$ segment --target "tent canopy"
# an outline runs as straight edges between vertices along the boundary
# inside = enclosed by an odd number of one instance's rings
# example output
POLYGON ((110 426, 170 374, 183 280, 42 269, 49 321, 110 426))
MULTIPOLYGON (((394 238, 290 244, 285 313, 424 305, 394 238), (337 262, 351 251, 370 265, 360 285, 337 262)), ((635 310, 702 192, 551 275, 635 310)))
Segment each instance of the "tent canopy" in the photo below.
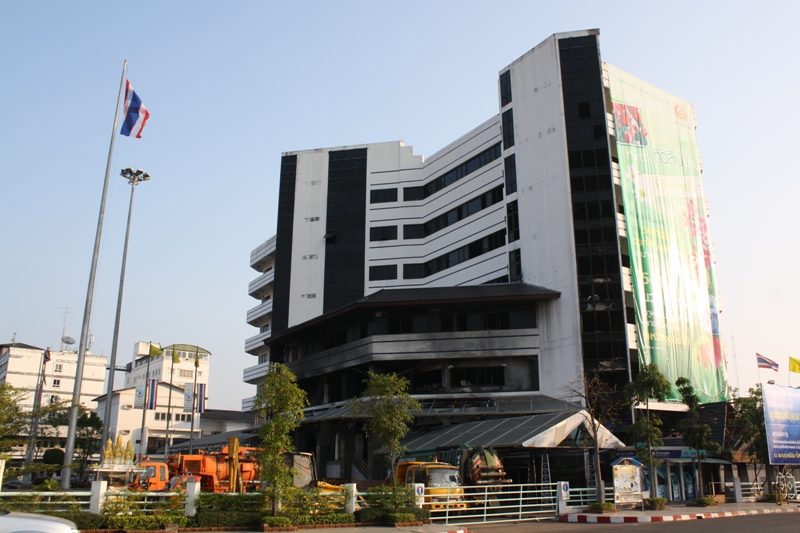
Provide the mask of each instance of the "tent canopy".
MULTIPOLYGON (((413 436, 402 443, 409 451, 456 447, 462 444, 477 446, 541 448, 557 448, 578 430, 587 430, 590 418, 585 409, 578 412, 562 412, 505 418, 456 424, 439 428, 421 435, 413 436)), ((621 448, 625 445, 605 427, 600 426, 599 434, 600 448, 621 448)))

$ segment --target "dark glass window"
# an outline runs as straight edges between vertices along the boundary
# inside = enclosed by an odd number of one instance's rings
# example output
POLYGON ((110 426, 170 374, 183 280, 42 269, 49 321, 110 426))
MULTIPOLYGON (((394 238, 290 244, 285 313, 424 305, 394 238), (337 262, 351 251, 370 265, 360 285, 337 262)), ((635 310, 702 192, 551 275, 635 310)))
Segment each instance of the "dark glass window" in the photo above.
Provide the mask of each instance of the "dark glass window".
POLYGON ((397 265, 382 265, 380 266, 373 266, 369 268, 369 280, 372 281, 389 280, 393 280, 397 279, 397 265))
POLYGON ((506 150, 514 146, 514 130, 513 109, 509 109, 502 114, 502 123, 503 145, 503 149, 506 150))
POLYGON ((511 76, 510 70, 500 75, 500 83, 501 103, 501 107, 511 103, 512 99, 511 76))
POLYGON ((477 170, 487 165, 501 156, 500 144, 497 144, 484 151, 458 166, 435 178, 423 186, 413 187, 406 187, 403 191, 403 197, 404 201, 412 201, 424 199, 432 195, 477 170))
POLYGON ((514 242, 520 238, 520 231, 518 211, 518 204, 517 200, 515 200, 507 205, 507 218, 508 238, 508 242, 514 242))
POLYGON ((278 200, 278 213, 276 243, 275 284, 273 295, 274 299, 273 309, 276 313, 273 318, 273 325, 272 330, 275 334, 288 328, 289 300, 289 289, 291 282, 292 233, 293 229, 295 188, 296 184, 297 155, 282 156, 280 172, 280 184, 278 200))
POLYGON ((398 193, 396 188, 391 189, 376 189, 370 191, 370 204, 379 203, 396 202, 398 197, 398 193))
POLYGON ((403 232, 404 239, 418 239, 427 237, 480 211, 498 203, 503 200, 503 186, 501 185, 485 193, 462 204, 457 207, 422 224, 404 225, 403 232))
POLYGON ((505 171, 506 194, 508 195, 517 191, 517 179, 516 170, 515 153, 504 159, 505 171))
POLYGON ((516 282, 522 280, 521 265, 521 253, 519 249, 509 252, 509 282, 516 282))
POLYGON ((489 252, 505 245, 505 238, 506 230, 504 229, 472 242, 467 245, 428 261, 424 263, 416 264, 407 264, 403 265, 403 279, 418 279, 427 277, 489 252))
POLYGON ((374 227, 370 228, 370 241, 397 240, 397 226, 386 226, 384 227, 374 227))
POLYGON ((455 368, 450 370, 450 382, 452 387, 483 387, 492 386, 501 387, 505 385, 505 367, 501 366, 483 367, 455 368))

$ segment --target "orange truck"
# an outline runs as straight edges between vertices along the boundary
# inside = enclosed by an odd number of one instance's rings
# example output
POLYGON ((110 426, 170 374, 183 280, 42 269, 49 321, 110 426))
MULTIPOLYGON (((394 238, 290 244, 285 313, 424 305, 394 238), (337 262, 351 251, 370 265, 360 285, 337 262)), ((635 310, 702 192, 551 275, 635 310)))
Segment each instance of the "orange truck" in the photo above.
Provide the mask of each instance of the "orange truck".
POLYGON ((409 484, 419 483, 424 484, 424 508, 433 510, 450 509, 464 509, 468 506, 464 500, 464 490, 461 484, 458 468, 450 464, 442 462, 436 462, 401 461, 396 464, 395 482, 409 484))

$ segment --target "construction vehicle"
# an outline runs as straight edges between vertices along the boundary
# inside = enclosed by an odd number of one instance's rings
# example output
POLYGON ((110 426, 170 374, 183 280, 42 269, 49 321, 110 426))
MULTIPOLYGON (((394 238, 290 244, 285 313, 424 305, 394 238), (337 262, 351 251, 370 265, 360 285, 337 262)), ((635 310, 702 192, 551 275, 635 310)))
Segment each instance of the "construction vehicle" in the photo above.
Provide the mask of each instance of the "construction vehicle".
POLYGON ((430 510, 453 509, 464 509, 468 506, 464 500, 464 490, 461 485, 459 472, 458 468, 450 464, 436 461, 431 462, 401 461, 396 464, 395 483, 416 484, 424 484, 424 500, 423 507, 430 510))
POLYGON ((492 447, 462 445, 457 448, 437 450, 437 459, 441 461, 452 465, 458 468, 464 486, 477 486, 490 485, 498 491, 500 485, 511 484, 512 480, 506 474, 502 462, 492 447))

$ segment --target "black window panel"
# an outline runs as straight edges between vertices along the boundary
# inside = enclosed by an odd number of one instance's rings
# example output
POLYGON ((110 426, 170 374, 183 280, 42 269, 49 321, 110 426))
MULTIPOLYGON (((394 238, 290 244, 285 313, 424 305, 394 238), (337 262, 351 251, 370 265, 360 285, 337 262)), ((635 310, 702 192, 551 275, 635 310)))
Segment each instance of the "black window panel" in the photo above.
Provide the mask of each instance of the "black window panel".
POLYGON ((501 102, 501 106, 504 106, 508 104, 512 101, 511 76, 510 70, 505 72, 500 75, 500 84, 501 102))
POLYGON ((428 261, 424 263, 412 264, 404 264, 404 279, 419 279, 427 277, 489 252, 505 245, 505 238, 506 230, 503 229, 459 248, 428 261))
POLYGON ((422 224, 404 225, 404 239, 418 239, 427 237, 474 214, 503 201, 503 186, 501 185, 489 191, 462 204, 457 207, 422 224))
POLYGON ((514 146, 514 130, 513 109, 509 109, 502 114, 502 123, 503 145, 503 149, 506 150, 514 146))
POLYGON ((508 238, 508 242, 514 242, 520 238, 520 228, 518 210, 518 204, 517 200, 515 200, 507 205, 507 220, 508 238))
POLYGON ((519 249, 509 252, 509 281, 511 282, 522 281, 521 262, 521 253, 519 249))
POLYGON ((397 226, 385 226, 383 227, 374 227, 370 228, 370 241, 397 240, 397 226))
POLYGON ((505 175, 506 195, 511 194, 517 191, 517 180, 516 167, 515 154, 512 154, 504 159, 505 175))
POLYGON ((373 266, 369 268, 369 280, 372 281, 389 280, 393 280, 397 279, 397 265, 381 265, 379 266, 373 266))
POLYGON ((501 366, 490 367, 485 366, 481 367, 454 368, 450 369, 450 382, 452 387, 501 387, 505 385, 505 367, 501 366))
POLYGON ((366 168, 367 148, 329 152, 327 215, 326 234, 335 234, 335 238, 326 240, 323 312, 327 312, 352 302, 362 297, 364 293, 364 281, 366 186, 366 168))
POLYGON ((421 200, 425 198, 425 191, 424 187, 407 187, 403 189, 403 201, 412 201, 421 200))
POLYGON ((591 107, 589 102, 578 102, 577 105, 578 119, 590 119, 592 115, 591 114, 591 107))
POLYGON ((296 178, 297 158, 296 154, 288 156, 283 156, 281 160, 276 244, 275 285, 273 293, 273 309, 272 332, 277 333, 281 332, 288 328, 289 290, 291 282, 291 272, 292 240, 296 178))
MULTIPOLYGON (((370 204, 381 203, 396 202, 398 195, 396 187, 391 189, 377 189, 370 191, 370 204)), ((351 186, 356 186, 355 181, 351 186)), ((342 185, 340 183, 336 185, 342 185)), ((329 191, 330 189, 330 183, 329 185, 329 191)))

